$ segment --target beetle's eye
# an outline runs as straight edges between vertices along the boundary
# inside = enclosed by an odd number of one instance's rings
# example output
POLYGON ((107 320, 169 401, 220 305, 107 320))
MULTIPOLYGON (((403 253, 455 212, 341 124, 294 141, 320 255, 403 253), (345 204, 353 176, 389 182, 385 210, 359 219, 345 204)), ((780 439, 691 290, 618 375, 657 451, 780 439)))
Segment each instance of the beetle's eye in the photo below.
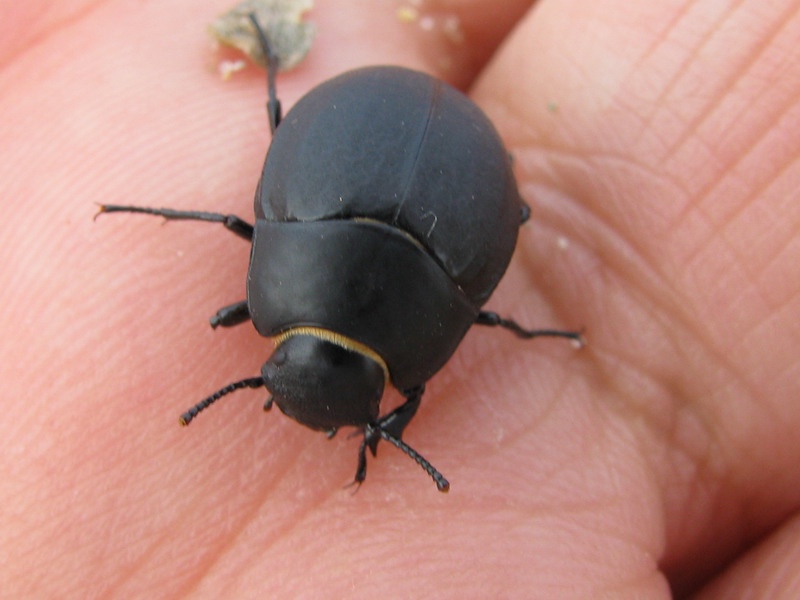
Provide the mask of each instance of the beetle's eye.
POLYGON ((276 366, 281 366, 286 362, 287 356, 285 348, 281 347, 277 347, 269 361, 276 366))

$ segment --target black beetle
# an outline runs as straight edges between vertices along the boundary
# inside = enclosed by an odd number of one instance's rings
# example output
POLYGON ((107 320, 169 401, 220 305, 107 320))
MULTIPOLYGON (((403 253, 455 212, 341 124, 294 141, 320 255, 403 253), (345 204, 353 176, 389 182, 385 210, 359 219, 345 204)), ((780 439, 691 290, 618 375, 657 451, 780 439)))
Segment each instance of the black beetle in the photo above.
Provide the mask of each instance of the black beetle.
POLYGON ((268 113, 273 136, 255 197, 255 226, 233 215, 114 205, 101 205, 100 212, 140 212, 164 217, 217 222, 252 243, 246 300, 221 308, 211 319, 212 326, 228 327, 250 320, 261 335, 274 338, 276 347, 259 376, 235 382, 209 396, 180 417, 186 425, 202 410, 234 389, 266 387, 271 394, 264 407, 266 411, 274 404, 298 422, 332 436, 343 425, 363 429, 355 481, 360 484, 366 477, 366 448, 374 455, 382 438, 412 457, 433 478, 440 492, 449 490, 449 483, 430 463, 401 440, 402 433, 418 409, 426 382, 447 362, 472 324, 506 327, 522 338, 557 336, 582 342, 579 332, 523 329, 515 322, 481 310, 504 273, 514 249, 520 224, 528 218, 529 210, 518 194, 510 157, 491 122, 471 100, 444 82, 422 73, 399 67, 369 67, 347 72, 316 87, 297 102, 282 123, 275 83, 277 60, 264 33, 251 16, 268 60, 268 113), (380 401, 388 381, 404 394, 406 403, 380 418, 380 401))

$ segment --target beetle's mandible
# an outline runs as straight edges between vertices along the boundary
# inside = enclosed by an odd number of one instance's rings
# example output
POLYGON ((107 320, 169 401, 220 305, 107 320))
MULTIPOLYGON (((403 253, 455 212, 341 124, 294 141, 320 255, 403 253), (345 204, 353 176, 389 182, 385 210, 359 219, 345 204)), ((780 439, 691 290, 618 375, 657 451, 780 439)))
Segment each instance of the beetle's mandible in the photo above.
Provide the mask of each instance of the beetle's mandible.
POLYGON ((186 425, 203 409, 236 389, 266 387, 270 394, 265 410, 274 405, 301 424, 333 436, 340 427, 352 426, 363 430, 355 481, 360 484, 366 477, 366 449, 375 455, 379 440, 386 440, 410 456, 431 476, 440 491, 448 491, 449 483, 430 463, 402 440, 402 433, 418 409, 426 382, 446 363, 473 324, 504 327, 523 338, 557 336, 582 342, 578 331, 526 330, 511 320, 481 309, 507 269, 520 227, 530 212, 519 196, 509 155, 490 121, 471 100, 444 82, 422 73, 398 67, 370 67, 347 72, 312 89, 282 118, 275 83, 277 59, 257 22, 251 17, 267 57, 268 115, 273 136, 255 196, 255 226, 233 215, 116 205, 101 205, 100 212, 139 212, 163 217, 216 222, 252 243, 246 299, 222 308, 211 318, 211 326, 230 327, 250 320, 261 335, 273 338, 276 346, 260 375, 227 385, 180 416, 186 425), (380 402, 389 382, 406 397, 404 405, 380 417, 380 402))

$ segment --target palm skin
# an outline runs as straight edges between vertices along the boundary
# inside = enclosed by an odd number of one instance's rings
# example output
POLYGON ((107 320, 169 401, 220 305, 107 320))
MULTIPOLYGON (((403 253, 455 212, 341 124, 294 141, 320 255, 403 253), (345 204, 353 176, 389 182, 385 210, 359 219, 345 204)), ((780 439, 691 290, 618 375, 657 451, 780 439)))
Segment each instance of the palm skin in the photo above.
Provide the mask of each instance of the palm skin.
POLYGON ((352 0, 315 8, 320 35, 305 64, 277 81, 285 110, 315 83, 354 66, 392 62, 432 72, 468 90, 494 121, 514 155, 521 190, 533 211, 506 277, 487 307, 531 326, 586 327, 589 346, 579 351, 557 340, 521 341, 506 332, 477 327, 431 384, 405 439, 447 475, 453 489, 443 496, 408 458, 383 444, 364 484, 355 495, 340 488, 352 478, 358 441, 342 436, 330 441, 275 414, 262 415, 263 393, 241 391, 183 430, 176 419, 192 403, 232 380, 256 374, 272 348, 247 325, 215 333, 203 323, 214 310, 243 296, 248 246, 212 226, 126 216, 91 222, 97 203, 125 203, 232 212, 247 218, 268 139, 263 73, 254 69, 220 82, 202 27, 226 6, 216 2, 38 6, 7 1, 0 5, 2 160, 4 311, 0 364, 5 406, 0 422, 1 590, 10 597, 523 597, 528 598, 797 597, 798 483, 800 256, 800 141, 800 2, 763 3, 542 1, 538 3, 469 1, 439 2, 440 14, 460 16, 462 38, 400 21, 388 4, 352 0))

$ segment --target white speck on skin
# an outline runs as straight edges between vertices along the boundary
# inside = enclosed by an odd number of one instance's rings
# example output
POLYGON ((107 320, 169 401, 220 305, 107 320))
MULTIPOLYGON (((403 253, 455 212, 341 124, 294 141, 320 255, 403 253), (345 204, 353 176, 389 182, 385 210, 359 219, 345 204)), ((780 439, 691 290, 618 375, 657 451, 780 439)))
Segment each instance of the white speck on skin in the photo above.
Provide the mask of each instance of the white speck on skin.
POLYGON ((244 69, 247 63, 242 59, 234 61, 226 60, 221 61, 218 66, 218 71, 222 79, 227 81, 231 78, 233 74, 244 69))
POLYGON ((421 18, 419 22, 421 29, 425 31, 430 31, 434 29, 435 23, 434 19, 430 16, 426 16, 421 18))
POLYGON ((445 18, 443 24, 443 32, 451 42, 458 44, 463 43, 464 39, 464 34, 461 25, 459 17, 455 15, 452 15, 445 18))

